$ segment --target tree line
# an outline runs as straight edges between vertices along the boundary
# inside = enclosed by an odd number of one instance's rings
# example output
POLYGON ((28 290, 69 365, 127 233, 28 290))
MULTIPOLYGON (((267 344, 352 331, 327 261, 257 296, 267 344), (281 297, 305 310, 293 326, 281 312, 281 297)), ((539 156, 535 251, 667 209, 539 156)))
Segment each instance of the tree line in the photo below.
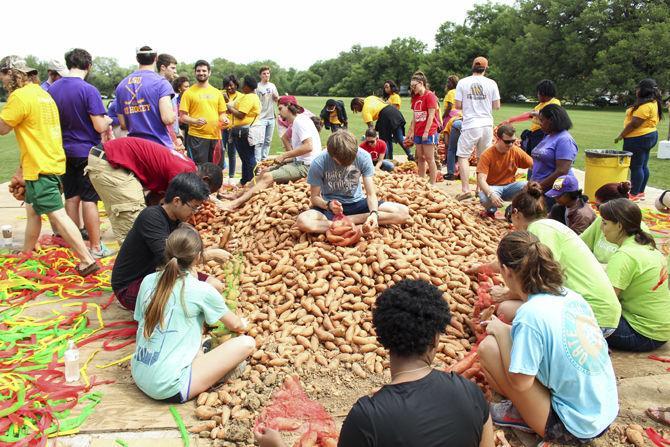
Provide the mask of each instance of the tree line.
MULTIPOLYGON (((271 61, 259 61, 248 64, 240 64, 221 58, 212 60, 212 84, 221 88, 222 78, 232 73, 240 78, 248 74, 258 75, 258 69, 265 64, 272 68, 272 80, 282 94, 336 96, 380 95, 384 80, 393 80, 399 85, 407 85, 413 72, 418 69, 424 71, 438 95, 443 94, 447 77, 451 74, 467 76, 474 56, 485 55, 490 61, 489 75, 498 82, 504 100, 520 94, 535 97, 535 83, 544 78, 552 79, 557 85, 560 97, 573 102, 590 101, 602 95, 617 96, 624 103, 630 103, 634 97, 634 87, 641 78, 654 77, 665 92, 670 88, 670 59, 665 48, 670 39, 670 0, 519 0, 513 5, 486 3, 473 6, 462 25, 447 21, 440 26, 435 36, 436 46, 429 51, 427 44, 411 37, 398 37, 382 48, 356 45, 332 59, 317 61, 306 70, 286 69, 271 61)), ((89 81, 105 95, 112 95, 116 86, 133 68, 121 67, 114 58, 96 57, 89 81)), ((46 62, 32 57, 27 61, 40 70, 40 79, 46 78, 46 62)), ((193 79, 192 61, 178 65, 178 72, 193 79)))

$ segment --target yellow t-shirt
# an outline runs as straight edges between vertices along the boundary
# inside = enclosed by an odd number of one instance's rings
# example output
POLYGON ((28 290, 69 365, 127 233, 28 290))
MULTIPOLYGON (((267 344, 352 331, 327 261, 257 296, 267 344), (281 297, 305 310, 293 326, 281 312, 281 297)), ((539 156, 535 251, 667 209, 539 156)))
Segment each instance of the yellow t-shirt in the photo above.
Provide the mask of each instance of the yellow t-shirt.
POLYGON ((374 96, 369 96, 364 99, 362 114, 363 122, 367 123, 378 120, 379 115, 380 111, 385 107, 389 105, 383 101, 378 97, 374 96))
POLYGON ((632 117, 637 117, 644 120, 642 124, 624 137, 629 138, 641 136, 648 134, 656 130, 656 127, 659 121, 658 106, 657 101, 653 101, 640 105, 633 113, 633 108, 627 108, 626 115, 624 122, 624 127, 628 125, 632 120, 632 117))
POLYGON ((337 125, 341 125, 341 123, 338 116, 337 110, 333 110, 332 112, 329 112, 329 120, 330 124, 337 125))
POLYGON ((401 106, 401 99, 399 94, 395 93, 394 93, 389 96, 389 97, 386 102, 391 105, 395 105, 399 110, 401 106))
MULTIPOLYGON (((555 104, 559 106, 562 104, 558 98, 552 98, 551 100, 537 104, 533 109, 535 111, 540 111, 546 106, 550 104, 555 104)), ((535 132, 541 128, 539 117, 534 117, 531 122, 530 131, 535 132)))
POLYGON ((188 134, 195 137, 215 140, 221 138, 221 131, 219 125, 219 118, 220 114, 226 111, 226 104, 221 91, 210 85, 205 87, 201 87, 196 84, 193 85, 183 93, 180 104, 179 112, 184 112, 194 119, 203 118, 206 120, 206 124, 202 126, 189 125, 188 134))
POLYGON ((455 97, 456 89, 450 89, 446 94, 444 98, 443 104, 445 108, 448 103, 452 103, 452 110, 455 103, 455 97))
MULTIPOLYGON (((228 94, 228 100, 227 102, 232 102, 234 103, 238 97, 239 97, 240 93, 239 91, 235 91, 235 93, 231 95, 226 92, 228 91, 224 90, 221 90, 221 92, 224 96, 224 102, 225 100, 225 95, 228 94)), ((226 113, 229 122, 228 125, 224 126, 223 129, 228 129, 232 127, 233 117, 234 116, 230 113, 226 113)))
POLYGON ((243 120, 234 117, 233 125, 232 127, 248 126, 252 124, 261 111, 261 104, 258 95, 254 93, 244 94, 240 92, 235 102, 234 106, 238 111, 246 114, 243 120))
POLYGON ((58 110, 53 98, 37 84, 29 84, 14 91, 10 95, 6 104, 0 113, 0 118, 8 125, 14 129, 20 152, 20 161, 24 179, 32 181, 37 180, 40 174, 50 174, 61 175, 65 173, 65 155, 63 145, 58 110))

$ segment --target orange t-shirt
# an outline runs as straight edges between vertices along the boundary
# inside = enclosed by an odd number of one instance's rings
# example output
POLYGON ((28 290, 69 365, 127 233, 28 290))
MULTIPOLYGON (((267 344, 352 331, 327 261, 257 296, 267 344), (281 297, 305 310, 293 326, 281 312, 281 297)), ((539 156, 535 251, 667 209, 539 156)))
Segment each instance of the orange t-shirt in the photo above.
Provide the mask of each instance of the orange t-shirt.
POLYGON ((515 145, 509 151, 504 154, 500 153, 494 146, 487 148, 481 156, 477 166, 477 173, 487 174, 487 184, 493 186, 503 186, 514 182, 517 170, 520 168, 530 168, 533 164, 533 159, 519 147, 515 145))

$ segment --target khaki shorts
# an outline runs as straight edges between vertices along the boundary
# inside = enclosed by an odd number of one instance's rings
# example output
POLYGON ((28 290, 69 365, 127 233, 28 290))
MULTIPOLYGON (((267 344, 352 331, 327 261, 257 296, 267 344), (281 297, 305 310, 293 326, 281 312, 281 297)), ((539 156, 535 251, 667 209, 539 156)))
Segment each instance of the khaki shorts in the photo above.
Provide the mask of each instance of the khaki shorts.
POLYGON ((133 173, 125 169, 115 169, 104 159, 90 154, 88 160, 87 173, 92 184, 103 202, 104 206, 109 218, 116 239, 121 245, 140 212, 146 206, 142 186, 133 173))
POLYGON ((493 139, 493 128, 490 126, 485 126, 462 130, 458 142, 457 151, 456 155, 460 158, 469 158, 472 154, 474 148, 476 147, 477 151, 477 155, 479 158, 485 150, 492 145, 493 139))
POLYGON ((273 179, 277 183, 287 183, 296 181, 303 178, 306 178, 310 167, 301 162, 291 162, 282 165, 270 171, 269 171, 273 179))

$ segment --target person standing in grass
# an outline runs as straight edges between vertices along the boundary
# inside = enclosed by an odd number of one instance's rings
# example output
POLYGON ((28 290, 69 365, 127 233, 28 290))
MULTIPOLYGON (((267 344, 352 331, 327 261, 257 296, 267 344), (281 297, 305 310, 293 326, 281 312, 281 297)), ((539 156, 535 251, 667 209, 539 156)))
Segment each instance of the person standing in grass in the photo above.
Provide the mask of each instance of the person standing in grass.
POLYGON ((458 145, 457 153, 461 182, 462 193, 458 195, 456 199, 463 200, 472 197, 469 184, 469 159, 476 146, 478 158, 491 144, 493 137, 493 120, 492 111, 500 109, 500 96, 496 82, 485 76, 488 65, 488 60, 481 56, 474 59, 472 66, 472 75, 462 79, 457 83, 454 108, 462 110, 463 118, 458 145))
MULTIPOLYGON (((442 134, 445 150, 445 159, 440 161, 449 168, 448 175, 451 174, 452 178, 455 170, 455 153, 452 155, 449 151, 449 142, 450 132, 446 131, 447 123, 460 112, 454 108, 455 100, 456 87, 459 80, 459 77, 455 75, 449 75, 445 89, 446 93, 443 102, 443 108, 442 123, 444 123, 444 127, 442 134)), ((458 123, 452 120, 450 130, 457 128, 459 133, 461 128, 462 120, 461 119, 458 123)))
POLYGON ((399 111, 402 103, 399 93, 399 89, 396 83, 391 80, 386 80, 383 86, 383 92, 382 99, 388 104, 395 106, 399 111))
POLYGON ((155 72, 156 52, 148 46, 144 46, 136 51, 136 59, 140 67, 121 81, 116 89, 116 98, 119 121, 122 129, 128 130, 128 135, 147 139, 174 150, 174 145, 170 136, 167 126, 171 126, 177 118, 174 112, 171 99, 174 95, 174 90, 168 81, 155 72))
POLYGON ((35 73, 35 69, 27 67, 25 61, 16 56, 8 56, 0 60, 0 80, 4 88, 9 94, 6 105, 0 112, 0 135, 5 135, 14 130, 20 153, 20 165, 15 175, 25 180, 26 188, 25 198, 27 219, 23 250, 26 254, 32 252, 39 237, 42 223, 41 216, 46 214, 53 228, 69 245, 79 259, 76 269, 83 276, 89 275, 98 270, 99 266, 85 245, 80 232, 76 225, 65 212, 61 194, 60 176, 66 172, 66 158, 62 143, 61 131, 57 106, 52 97, 38 85, 30 82, 28 74, 35 73))
POLYGON ((660 91, 655 80, 648 78, 639 82, 636 88, 636 100, 633 106, 627 109, 623 129, 613 142, 617 143, 623 138, 623 150, 633 153, 630 164, 631 180, 631 199, 638 200, 645 198, 645 190, 649 176, 648 164, 650 151, 658 142, 657 126, 663 115, 663 105, 660 91))
POLYGON ((438 102, 437 96, 431 91, 425 74, 418 70, 412 77, 410 83, 410 89, 412 93, 411 104, 413 112, 413 117, 410 127, 409 137, 413 139, 416 149, 416 156, 419 177, 424 177, 427 171, 430 184, 436 184, 437 168, 435 158, 436 146, 439 139, 438 129, 440 121, 438 102))
POLYGON ((47 79, 40 86, 46 91, 50 90, 49 89, 55 82, 68 75, 68 71, 66 67, 59 61, 54 59, 48 63, 47 72, 47 79))
POLYGON ((401 145, 407 155, 409 160, 414 160, 410 150, 404 147, 404 129, 406 122, 402 114, 397 108, 386 103, 377 96, 369 96, 365 98, 356 97, 351 100, 350 108, 355 113, 361 113, 363 121, 367 124, 368 128, 374 128, 378 133, 381 139, 385 141, 387 148, 386 159, 393 159, 393 141, 401 145))
POLYGON ((63 185, 66 212, 75 223, 80 223, 80 206, 83 222, 91 247, 91 253, 96 258, 104 258, 115 253, 101 243, 100 226, 100 218, 97 203, 100 199, 87 174, 88 154, 91 148, 101 143, 101 134, 107 131, 113 120, 108 117, 99 92, 95 87, 85 81, 92 67, 92 56, 88 51, 76 48, 65 54, 65 60, 70 74, 51 87, 49 93, 53 98, 59 110, 61 129, 66 156, 66 172, 61 178, 63 185))
POLYGON ((254 92, 257 86, 257 81, 252 75, 243 77, 242 92, 235 101, 232 101, 227 104, 227 110, 233 117, 231 128, 231 133, 232 143, 239 155, 242 163, 242 175, 240 181, 240 185, 245 185, 253 179, 254 175, 254 170, 258 161, 255 156, 255 144, 251 145, 250 134, 251 126, 254 124, 261 112, 261 103, 259 97, 254 92))
MULTIPOLYGON (((231 179, 235 177, 237 152, 233 143, 231 132, 233 117, 231 113, 227 112, 228 123, 225 123, 222 129, 222 143, 224 150, 227 154, 228 160, 228 178, 231 179)), ((222 85, 223 89, 222 91, 226 104, 232 103, 234 104, 240 94, 238 91, 239 87, 239 82, 233 73, 223 79, 222 85)))
POLYGON ((184 92, 181 98, 179 109, 180 121, 189 126, 186 142, 189 157, 198 165, 207 162, 211 162, 223 167, 223 157, 221 143, 221 129, 228 121, 226 114, 227 109, 223 94, 216 88, 210 85, 209 80, 211 73, 210 64, 204 60, 200 60, 195 63, 194 69, 197 82, 184 92))
POLYGON ((259 97, 261 104, 261 111, 258 117, 257 125, 261 131, 259 136, 260 141, 255 147, 255 156, 258 163, 268 158, 275 126, 275 105, 280 97, 277 88, 274 83, 270 82, 271 71, 269 66, 264 66, 259 69, 259 74, 261 79, 256 88, 256 93, 259 97))
POLYGON ((197 396, 222 380, 229 379, 232 372, 241 373, 246 365, 244 361, 254 351, 256 344, 255 339, 244 334, 249 324, 229 309, 220 293, 212 285, 199 280, 198 265, 203 262, 203 243, 197 231, 188 225, 173 231, 165 242, 165 263, 159 272, 152 273, 145 277, 140 287, 134 312, 134 318, 138 323, 135 352, 131 361, 131 373, 136 385, 151 398, 170 403, 183 403, 197 396), (214 325, 220 322, 232 332, 239 334, 207 352, 202 351, 202 329, 204 324, 214 325))
MULTIPOLYGON (((176 58, 169 54, 163 53, 157 56, 156 63, 159 75, 167 80, 171 85, 177 77, 177 63, 176 58)), ((180 133, 179 120, 176 118, 173 124, 167 126, 171 138, 176 149, 182 151, 185 149, 183 136, 180 133)), ((171 99, 174 114, 178 117, 179 111, 178 98, 177 94, 171 99)))
POLYGON ((561 101, 557 98, 556 99, 557 93, 556 87, 553 81, 546 79, 539 81, 536 87, 537 97, 539 102, 530 113, 532 117, 532 121, 526 138, 524 138, 522 134, 522 140, 525 140, 525 148, 526 153, 531 154, 533 149, 538 145, 545 135, 540 122, 539 113, 543 108, 550 104, 561 106, 561 101))

